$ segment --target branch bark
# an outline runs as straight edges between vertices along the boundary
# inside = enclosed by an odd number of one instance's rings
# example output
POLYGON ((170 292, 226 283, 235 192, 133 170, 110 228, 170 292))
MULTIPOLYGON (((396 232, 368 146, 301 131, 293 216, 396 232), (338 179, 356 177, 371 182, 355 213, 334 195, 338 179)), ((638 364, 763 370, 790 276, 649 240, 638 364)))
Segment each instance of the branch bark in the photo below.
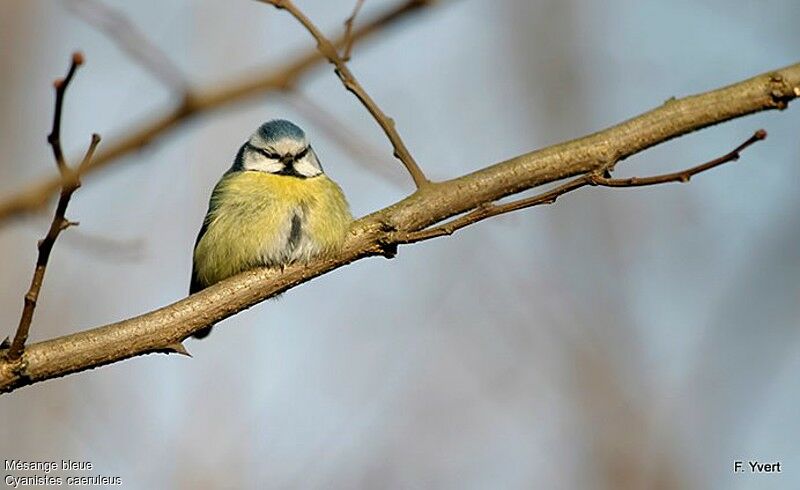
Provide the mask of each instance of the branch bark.
POLYGON ((465 214, 444 224, 421 230, 399 234, 398 244, 410 244, 443 236, 451 235, 458 230, 486 219, 508 213, 541 205, 552 204, 561 196, 587 186, 616 187, 637 187, 657 185, 675 182, 688 183, 693 176, 729 162, 738 160, 742 151, 757 142, 765 139, 767 135, 766 130, 760 129, 744 142, 728 153, 712 160, 678 172, 646 177, 634 177, 618 179, 608 177, 611 168, 600 168, 582 175, 552 189, 530 197, 498 205, 493 203, 484 204, 465 214))
POLYGON ((282 272, 266 269, 252 270, 223 281, 201 292, 165 307, 130 319, 28 346, 24 355, 24 370, 15 370, 7 363, 0 363, 0 391, 9 392, 19 387, 149 353, 170 351, 190 334, 313 278, 362 258, 379 255, 392 256, 397 246, 408 233, 422 230, 454 216, 537 186, 610 167, 620 161, 655 145, 699 129, 760 111, 786 108, 790 101, 800 96, 800 63, 716 90, 680 99, 673 99, 655 109, 602 131, 571 141, 522 155, 451 180, 426 186, 403 200, 354 222, 344 248, 336 257, 318 260, 306 265, 291 265, 282 272))
MULTIPOLYGON (((86 168, 83 173, 94 172, 139 150, 189 123, 196 117, 243 101, 249 98, 271 92, 279 92, 295 86, 300 79, 327 58, 315 49, 298 57, 292 62, 276 70, 272 69, 256 75, 236 77, 229 82, 214 87, 191 90, 177 107, 166 110, 163 115, 122 132, 125 136, 109 141, 86 168)), ((8 220, 43 208, 52 196, 59 192, 62 182, 57 178, 50 178, 26 187, 7 198, 0 199, 0 225, 8 220)), ((438 2, 431 0, 406 0, 393 8, 352 30, 349 42, 358 42, 438 2)), ((347 37, 343 35, 333 41, 336 46, 343 46, 347 37)))

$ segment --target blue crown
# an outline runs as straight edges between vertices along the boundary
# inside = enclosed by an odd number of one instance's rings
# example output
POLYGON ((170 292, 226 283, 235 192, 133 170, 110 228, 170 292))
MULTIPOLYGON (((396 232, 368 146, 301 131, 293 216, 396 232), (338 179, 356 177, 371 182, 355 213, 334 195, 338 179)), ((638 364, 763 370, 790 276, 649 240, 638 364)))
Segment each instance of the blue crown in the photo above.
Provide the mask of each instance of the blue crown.
POLYGON ((300 140, 304 139, 305 135, 304 131, 290 121, 279 119, 275 119, 262 124, 257 131, 259 135, 268 143, 269 143, 286 138, 300 140))

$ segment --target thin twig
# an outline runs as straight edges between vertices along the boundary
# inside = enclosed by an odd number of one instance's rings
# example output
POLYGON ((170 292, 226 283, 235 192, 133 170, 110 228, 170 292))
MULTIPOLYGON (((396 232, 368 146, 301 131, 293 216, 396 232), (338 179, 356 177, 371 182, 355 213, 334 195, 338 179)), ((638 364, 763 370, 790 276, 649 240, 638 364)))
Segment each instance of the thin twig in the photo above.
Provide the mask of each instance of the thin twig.
POLYGON ((531 197, 502 204, 484 204, 465 214, 442 225, 413 232, 398 232, 397 243, 410 244, 438 237, 452 235, 455 231, 488 218, 535 206, 554 203, 560 196, 586 186, 621 187, 635 187, 655 185, 673 182, 688 183, 692 176, 726 163, 738 160, 742 151, 758 141, 765 139, 767 135, 765 130, 759 129, 749 138, 729 153, 702 164, 677 172, 641 178, 636 177, 613 179, 606 176, 608 168, 601 168, 571 180, 550 190, 531 197))
MULTIPOLYGON (((254 74, 239 74, 228 81, 193 91, 193 95, 183 100, 178 106, 162 111, 161 115, 125 129, 118 138, 109 141, 85 169, 82 175, 103 168, 157 141, 201 115, 236 104, 253 97, 284 90, 296 86, 300 79, 325 59, 320 52, 314 49, 295 57, 292 61, 277 69, 271 67, 263 72, 254 74)), ((25 187, 0 201, 0 224, 9 219, 42 209, 59 190, 62 182, 60 178, 50 178, 25 187)), ((436 3, 431 0, 405 0, 354 29, 352 35, 353 41, 358 42, 395 24, 399 21, 436 3)), ((343 36, 334 41, 338 47, 343 43, 343 36)))
POLYGON ((418 190, 430 183, 408 150, 396 129, 394 121, 384 113, 367 93, 356 79, 334 45, 291 0, 257 0, 263 3, 271 4, 279 9, 285 9, 303 25, 317 42, 319 51, 335 66, 335 72, 347 90, 354 94, 362 103, 381 127, 393 146, 395 157, 401 161, 411 176, 418 190))
POLYGON ((598 174, 591 174, 591 184, 596 185, 610 187, 634 187, 654 185, 672 182, 677 182, 684 183, 689 182, 692 176, 726 163, 738 160, 742 151, 756 142, 767 138, 767 132, 763 129, 759 129, 748 139, 732 151, 718 158, 712 160, 705 163, 682 171, 643 178, 637 177, 614 179, 598 174))
POLYGON ((24 308, 14 338, 6 355, 7 361, 14 363, 20 359, 24 350, 47 266, 52 249, 61 231, 78 224, 68 220, 65 215, 67 207, 72 195, 80 186, 79 172, 81 168, 85 167, 92 158, 100 139, 99 135, 93 133, 91 143, 82 161, 76 170, 70 169, 65 160, 61 149, 60 134, 63 103, 65 94, 76 70, 83 62, 83 56, 79 53, 74 53, 67 77, 55 81, 56 99, 52 130, 48 137, 48 141, 52 147, 58 169, 62 177, 62 188, 53 218, 46 236, 38 244, 38 256, 32 280, 29 289, 24 298, 24 308))
POLYGON ((47 141, 51 146, 59 173, 64 177, 68 171, 68 167, 63 152, 60 140, 60 133, 64 95, 78 67, 84 62, 83 55, 77 52, 73 54, 70 66, 67 75, 62 79, 55 80, 54 87, 56 92, 55 107, 51 133, 47 136, 47 141))
POLYGON ((344 22, 345 27, 344 42, 342 58, 345 62, 350 61, 353 44, 352 32, 354 23, 357 16, 364 3, 364 0, 357 0, 352 13, 344 22))

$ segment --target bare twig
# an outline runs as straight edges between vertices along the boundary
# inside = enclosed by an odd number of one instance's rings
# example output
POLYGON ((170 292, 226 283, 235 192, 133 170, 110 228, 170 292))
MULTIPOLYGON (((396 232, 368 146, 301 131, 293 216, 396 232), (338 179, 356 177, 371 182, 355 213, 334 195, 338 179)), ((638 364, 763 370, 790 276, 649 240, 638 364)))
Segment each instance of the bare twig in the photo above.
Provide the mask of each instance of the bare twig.
POLYGON ((352 13, 344 22, 345 27, 344 44, 342 52, 342 58, 345 62, 350 61, 353 43, 352 32, 354 23, 357 16, 364 3, 364 0, 357 0, 352 13))
POLYGON ((786 108, 790 101, 800 96, 800 63, 713 91, 676 100, 614 126, 581 138, 525 154, 454 179, 429 185, 393 205, 355 221, 342 248, 336 255, 323 257, 306 264, 293 264, 280 271, 267 268, 254 269, 230 278, 178 302, 139 316, 85 331, 29 345, 25 351, 24 366, 0 361, 0 392, 8 392, 20 387, 153 352, 161 352, 195 332, 300 284, 365 257, 390 255, 404 233, 422 230, 460 214, 538 186, 608 168, 619 161, 655 145, 708 126, 761 111, 786 108))
POLYGON ((613 179, 606 176, 608 168, 600 168, 569 181, 550 190, 531 197, 502 204, 484 204, 465 214, 442 225, 413 232, 400 232, 396 238, 399 244, 410 244, 438 237, 452 235, 455 231, 488 218, 540 205, 555 203, 558 197, 586 186, 623 187, 634 187, 655 185, 673 182, 688 183, 692 176, 726 163, 738 160, 742 151, 758 141, 765 139, 767 135, 765 130, 759 129, 751 137, 727 154, 702 164, 677 172, 642 178, 637 177, 613 179))
POLYGON ((695 175, 726 163, 738 160, 741 152, 758 141, 765 139, 768 133, 763 129, 759 129, 748 139, 730 152, 722 156, 702 164, 677 172, 642 178, 638 177, 615 179, 610 178, 604 175, 595 173, 590 175, 590 184, 608 187, 634 187, 654 185, 673 182, 687 183, 695 175))
POLYGON ((488 218, 539 205, 554 203, 559 196, 578 189, 590 184, 587 175, 571 180, 550 190, 528 198, 517 200, 499 205, 492 203, 481 204, 469 212, 442 225, 415 231, 409 231, 397 232, 395 238, 399 244, 410 244, 435 238, 450 235, 465 227, 488 218))
POLYGON ((148 39, 126 15, 98 0, 71 0, 66 4, 77 16, 106 34, 117 46, 173 91, 179 94, 187 94, 189 85, 185 76, 175 63, 159 48, 148 39))
POLYGON ((77 170, 70 169, 64 158, 60 140, 61 121, 64 96, 76 70, 83 62, 83 56, 79 53, 74 53, 67 77, 55 81, 56 98, 52 130, 48 137, 48 141, 52 147, 57 166, 62 178, 62 188, 55 212, 47 234, 38 244, 38 256, 33 277, 29 289, 24 298, 24 308, 13 340, 6 354, 6 360, 11 363, 16 363, 21 357, 24 350, 47 266, 52 249, 61 231, 78 223, 67 220, 65 216, 66 210, 72 195, 80 186, 79 173, 80 169, 86 166, 91 159, 100 140, 99 134, 92 135, 91 143, 84 157, 77 170))
POLYGON ((59 173, 64 178, 68 172, 68 167, 63 152, 60 140, 60 134, 62 115, 64 97, 66 90, 79 66, 83 63, 83 55, 77 52, 73 54, 70 66, 67 75, 62 79, 55 80, 54 87, 56 92, 55 107, 51 132, 46 139, 51 146, 59 173))
MULTIPOLYGON (((184 99, 178 106, 167 110, 160 116, 125 130, 120 137, 107 143, 84 170, 82 175, 102 168, 127 156, 164 137, 174 130, 184 126, 198 116, 239 103, 251 97, 284 90, 293 86, 324 59, 321 53, 314 49, 297 57, 291 62, 276 70, 271 68, 261 73, 233 77, 229 82, 195 90, 192 96, 184 99)), ((11 218, 42 209, 49 201, 50 197, 57 193, 61 186, 61 178, 51 178, 26 187, 5 199, 0 199, 0 224, 11 218)), ((353 42, 358 42, 435 3, 431 0, 406 0, 353 30, 352 36, 353 42)), ((342 37, 335 41, 339 47, 345 41, 342 37)))
POLYGON ((271 4, 279 9, 285 9, 303 25, 317 42, 318 49, 335 67, 335 72, 347 90, 354 94, 363 104, 383 130, 393 146, 395 157, 399 159, 406 168, 418 189, 425 187, 430 183, 408 150, 396 129, 394 121, 383 112, 356 79, 334 45, 291 0, 257 0, 263 3, 271 4))
POLYGON ((355 162, 359 163, 368 171, 401 189, 406 182, 405 171, 400 167, 390 164, 392 161, 390 156, 361 137, 349 130, 347 124, 318 103, 298 90, 289 90, 285 94, 289 103, 302 115, 322 130, 344 150, 350 153, 355 162))

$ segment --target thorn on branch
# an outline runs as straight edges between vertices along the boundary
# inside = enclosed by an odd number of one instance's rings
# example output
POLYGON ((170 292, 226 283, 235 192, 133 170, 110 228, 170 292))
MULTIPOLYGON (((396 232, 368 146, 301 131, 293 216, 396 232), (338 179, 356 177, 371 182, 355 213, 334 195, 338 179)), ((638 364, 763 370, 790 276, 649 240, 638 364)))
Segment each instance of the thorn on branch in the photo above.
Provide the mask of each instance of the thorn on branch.
POLYGON ((180 341, 176 343, 168 344, 163 349, 158 350, 167 354, 178 354, 189 357, 193 357, 189 351, 185 347, 180 341))
POLYGON ((80 223, 76 221, 71 221, 67 219, 63 219, 61 223, 60 229, 61 231, 65 230, 70 227, 75 226, 79 226, 80 223))

